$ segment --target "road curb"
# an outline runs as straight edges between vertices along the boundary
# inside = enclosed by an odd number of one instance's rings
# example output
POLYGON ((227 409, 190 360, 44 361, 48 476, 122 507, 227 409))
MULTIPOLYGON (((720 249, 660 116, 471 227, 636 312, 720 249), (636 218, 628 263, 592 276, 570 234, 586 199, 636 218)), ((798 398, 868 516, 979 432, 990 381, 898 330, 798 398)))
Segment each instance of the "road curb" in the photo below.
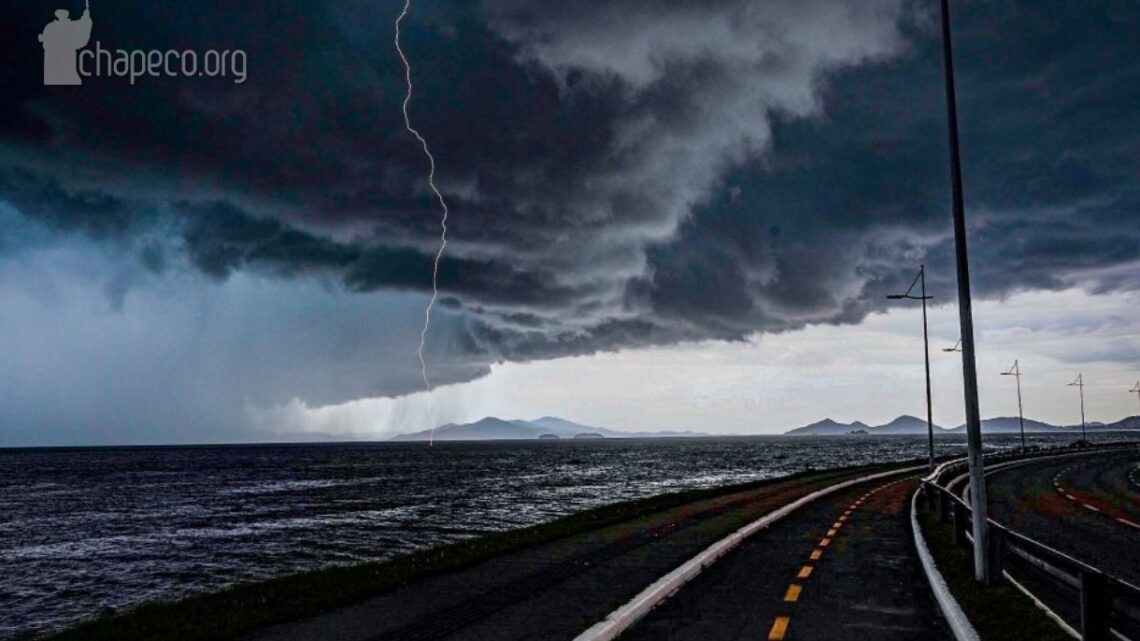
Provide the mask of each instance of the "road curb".
POLYGON ((957 641, 980 641, 978 634, 959 604, 950 591, 929 550, 917 519, 917 500, 921 490, 921 486, 912 497, 911 514, 911 522, 915 544, 921 563, 922 567, 936 599, 957 641))
POLYGON ((878 473, 846 481, 815 491, 781 507, 746 525, 724 538, 716 542, 677 568, 660 578, 629 601, 577 636, 573 641, 610 641, 616 638, 659 604, 697 576, 707 567, 738 546, 750 536, 778 521, 797 509, 813 501, 854 485, 901 474, 928 469, 924 465, 878 473))

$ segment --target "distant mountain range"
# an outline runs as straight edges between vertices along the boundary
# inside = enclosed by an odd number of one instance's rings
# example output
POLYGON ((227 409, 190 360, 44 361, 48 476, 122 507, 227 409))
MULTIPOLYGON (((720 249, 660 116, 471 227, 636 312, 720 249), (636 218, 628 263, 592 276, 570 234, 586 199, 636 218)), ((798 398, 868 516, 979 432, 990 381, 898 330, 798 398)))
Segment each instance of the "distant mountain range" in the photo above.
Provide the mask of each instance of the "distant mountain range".
POLYGON ((599 438, 643 438, 707 436, 707 434, 689 431, 627 432, 575 423, 561 418, 547 416, 532 421, 520 420, 506 420, 490 416, 473 423, 444 425, 434 429, 434 435, 428 430, 395 436, 392 440, 401 441, 426 441, 432 438, 437 441, 519 440, 548 439, 599 438))
MULTIPOLYGON (((434 435, 428 430, 392 437, 396 441, 426 441, 430 438, 439 441, 522 440, 549 439, 698 437, 710 435, 705 433, 685 431, 628 432, 581 424, 555 417, 548 416, 533 420, 506 420, 490 416, 473 423, 444 425, 435 429, 434 435)), ((789 435, 805 436, 866 435, 925 435, 927 430, 926 420, 905 414, 884 425, 871 426, 862 422, 842 423, 827 419, 785 432, 789 435)), ((983 420, 982 429, 984 434, 1002 434, 1019 433, 1018 417, 998 417, 983 420)), ((1095 432, 1118 430, 1140 430, 1140 416, 1132 416, 1110 424, 1088 423, 1087 430, 1095 432)), ((1080 426, 1058 426, 1026 418, 1025 427, 1027 433, 1079 433, 1080 426)), ((936 434, 961 434, 966 430, 964 425, 949 429, 934 425, 936 434)))
MULTIPOLYGON (((903 415, 884 425, 871 426, 858 421, 846 424, 827 419, 805 426, 787 431, 786 435, 807 435, 811 436, 861 434, 878 435, 927 434, 927 424, 925 420, 913 416, 903 415)), ((1020 429, 1018 417, 997 417, 982 420, 982 432, 986 434, 1000 434, 1019 433, 1020 429)), ((1140 430, 1140 416, 1132 416, 1110 424, 1099 423, 1086 423, 1086 430, 1096 432, 1127 430, 1140 430)), ((1080 431, 1080 425, 1058 426, 1030 419, 1024 419, 1026 433, 1071 433, 1080 431)), ((965 424, 948 430, 934 424, 935 434, 954 434, 965 433, 965 424)))

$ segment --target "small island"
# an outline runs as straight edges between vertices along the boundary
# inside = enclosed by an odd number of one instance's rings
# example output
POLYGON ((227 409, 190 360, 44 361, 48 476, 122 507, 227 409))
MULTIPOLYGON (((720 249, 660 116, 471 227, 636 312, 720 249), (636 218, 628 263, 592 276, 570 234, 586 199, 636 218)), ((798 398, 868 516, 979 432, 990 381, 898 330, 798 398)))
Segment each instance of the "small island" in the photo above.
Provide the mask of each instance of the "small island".
POLYGON ((549 433, 545 433, 538 436, 538 440, 556 440, 561 438, 556 434, 549 433))
POLYGON ((605 438, 603 435, 595 432, 584 432, 575 434, 572 438, 575 439, 601 439, 605 438))

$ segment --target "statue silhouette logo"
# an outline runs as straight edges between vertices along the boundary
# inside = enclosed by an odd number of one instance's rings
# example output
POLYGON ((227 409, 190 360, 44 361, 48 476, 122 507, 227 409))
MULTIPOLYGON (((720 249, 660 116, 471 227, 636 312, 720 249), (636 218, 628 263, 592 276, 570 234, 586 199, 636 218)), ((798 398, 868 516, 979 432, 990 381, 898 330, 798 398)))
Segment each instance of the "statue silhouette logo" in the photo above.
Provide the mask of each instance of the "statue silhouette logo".
POLYGON ((55 12, 56 19, 45 27, 39 38, 44 50, 44 85, 81 85, 82 81, 77 69, 77 50, 85 46, 89 40, 92 26, 89 5, 87 5, 81 18, 71 21, 69 10, 61 9, 55 12))

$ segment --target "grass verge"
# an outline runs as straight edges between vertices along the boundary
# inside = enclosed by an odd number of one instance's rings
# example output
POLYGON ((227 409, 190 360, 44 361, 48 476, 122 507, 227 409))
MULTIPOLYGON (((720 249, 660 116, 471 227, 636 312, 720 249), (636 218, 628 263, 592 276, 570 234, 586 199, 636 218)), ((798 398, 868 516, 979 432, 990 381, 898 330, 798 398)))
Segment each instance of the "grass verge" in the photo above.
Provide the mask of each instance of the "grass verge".
POLYGON ((919 503, 918 520, 930 551, 949 588, 983 641, 1073 641, 1068 635, 1027 597, 1005 580, 992 587, 986 587, 975 580, 971 549, 954 544, 952 525, 939 523, 936 513, 919 503))
POLYGON ((617 503, 574 514, 549 522, 424 550, 383 561, 311 571, 270 580, 240 584, 218 592, 191 596, 177 601, 148 603, 123 613, 107 616, 43 637, 43 641, 145 641, 221 641, 238 638, 269 626, 310 617, 373 597, 414 582, 470 567, 483 561, 556 540, 620 524, 635 525, 656 514, 721 497, 777 485, 828 483, 905 465, 900 463, 814 472, 808 471, 777 479, 659 495, 638 500, 617 503))

